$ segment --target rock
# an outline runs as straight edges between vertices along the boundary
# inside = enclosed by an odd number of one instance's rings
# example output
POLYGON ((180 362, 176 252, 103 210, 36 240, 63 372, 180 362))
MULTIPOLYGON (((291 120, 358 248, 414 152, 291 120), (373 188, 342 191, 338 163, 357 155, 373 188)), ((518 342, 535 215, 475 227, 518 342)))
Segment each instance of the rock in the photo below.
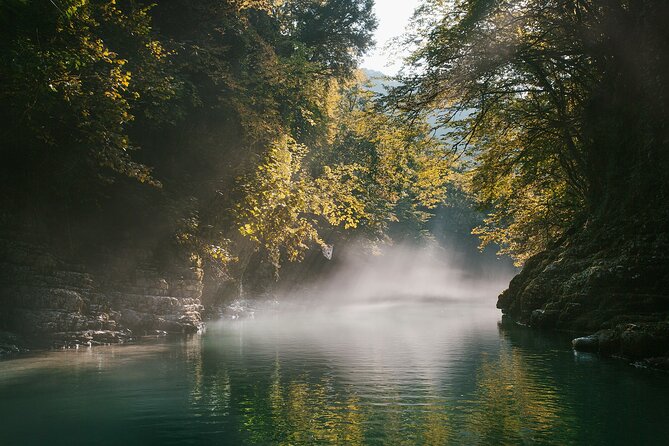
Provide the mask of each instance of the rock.
POLYGON ((662 330, 662 325, 654 324, 627 324, 624 328, 620 336, 620 350, 623 356, 634 359, 641 358, 663 356, 669 354, 669 335, 666 330, 662 330))
MULTIPOLYGON (((46 340, 65 346, 121 342, 127 339, 131 330, 139 333, 190 333, 198 331, 202 326, 200 297, 202 296, 204 272, 200 265, 193 266, 190 259, 180 266, 177 261, 164 272, 148 262, 142 263, 129 273, 122 258, 115 259, 110 265, 120 265, 121 273, 102 269, 96 273, 85 272, 83 266, 70 264, 57 257, 46 246, 5 239, 0 236, 0 289, 3 299, 0 310, 7 328, 37 341, 46 340)), ((0 339, 0 352, 15 352, 14 344, 0 339)))
POLYGON ((577 351, 586 352, 599 352, 599 338, 596 334, 588 336, 576 338, 572 340, 572 344, 573 348, 577 351))
POLYGON ((254 318, 256 310, 251 306, 250 302, 244 300, 238 299, 227 305, 223 310, 223 316, 227 318, 234 319, 250 319, 254 318))
POLYGON ((618 331, 611 329, 604 329, 592 335, 573 339, 571 344, 576 351, 587 352, 597 352, 605 355, 618 354, 620 350, 620 337, 618 331))
POLYGON ((78 348, 82 346, 89 347, 97 345, 117 344, 127 342, 132 340, 132 332, 128 330, 115 331, 111 330, 86 330, 88 331, 54 333, 50 335, 50 340, 53 347, 58 348, 78 348))
POLYGON ((573 348, 578 351, 591 352, 598 352, 605 355, 613 355, 635 360, 651 357, 662 357, 669 356, 669 329, 666 323, 648 323, 646 324, 623 324, 611 329, 606 329, 589 336, 577 338, 572 341, 573 348))
POLYGON ((606 329, 598 332, 597 335, 599 342, 599 352, 606 355, 610 355, 617 354, 620 350, 620 339, 617 331, 613 329, 606 329))
POLYGON ((554 327, 561 313, 557 310, 544 310, 538 309, 531 312, 530 322, 530 326, 538 328, 550 328, 554 327))
POLYGON ((13 354, 23 353, 29 350, 22 346, 26 343, 24 340, 16 334, 2 331, 0 331, 0 358, 13 354))
POLYGON ((640 361, 634 363, 634 365, 641 367, 647 368, 651 368, 660 370, 669 371, 669 357, 652 357, 650 358, 646 358, 640 361))
POLYGON ((145 313, 141 313, 134 310, 127 308, 125 308, 120 311, 120 315, 119 322, 124 326, 130 329, 135 330, 140 330, 151 329, 152 323, 151 318, 145 313))
POLYGON ((505 320, 544 329, 553 328, 595 334, 574 339, 572 343, 576 350, 625 357, 631 360, 639 360, 669 356, 669 238, 666 225, 648 224, 644 228, 651 228, 647 233, 634 222, 618 222, 614 225, 591 221, 573 228, 544 251, 527 260, 523 269, 510 283, 508 288, 498 298, 497 306, 502 310, 505 320))

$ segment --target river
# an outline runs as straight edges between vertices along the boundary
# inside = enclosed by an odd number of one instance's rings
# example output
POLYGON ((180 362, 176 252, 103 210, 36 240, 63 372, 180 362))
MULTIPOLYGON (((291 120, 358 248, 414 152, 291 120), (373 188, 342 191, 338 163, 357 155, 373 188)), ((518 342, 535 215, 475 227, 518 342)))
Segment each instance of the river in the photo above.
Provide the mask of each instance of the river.
POLYGON ((500 315, 492 303, 434 302, 410 303, 397 302, 350 305, 319 311, 279 311, 245 320, 225 320, 209 323, 206 332, 188 337, 149 339, 135 345, 109 346, 40 353, 0 362, 0 445, 155 445, 187 444, 210 445, 302 445, 335 444, 350 445, 547 444, 564 445, 669 444, 669 375, 659 372, 635 368, 621 361, 572 352, 567 337, 543 334, 520 327, 500 328, 500 315))

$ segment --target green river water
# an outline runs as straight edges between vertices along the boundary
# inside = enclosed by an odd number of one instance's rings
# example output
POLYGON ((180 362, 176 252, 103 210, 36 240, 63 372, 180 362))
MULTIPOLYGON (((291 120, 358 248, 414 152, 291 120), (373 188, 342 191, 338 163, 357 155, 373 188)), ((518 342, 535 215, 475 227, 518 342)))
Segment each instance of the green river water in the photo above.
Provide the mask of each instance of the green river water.
POLYGON ((520 328, 501 328, 495 304, 433 303, 351 306, 319 311, 274 313, 247 320, 228 320, 209 323, 206 332, 186 338, 161 338, 134 345, 98 347, 40 353, 0 362, 0 445, 307 445, 330 444, 353 445, 539 444, 628 445, 669 445, 669 374, 633 367, 620 361, 573 353, 566 337, 550 336, 520 328))

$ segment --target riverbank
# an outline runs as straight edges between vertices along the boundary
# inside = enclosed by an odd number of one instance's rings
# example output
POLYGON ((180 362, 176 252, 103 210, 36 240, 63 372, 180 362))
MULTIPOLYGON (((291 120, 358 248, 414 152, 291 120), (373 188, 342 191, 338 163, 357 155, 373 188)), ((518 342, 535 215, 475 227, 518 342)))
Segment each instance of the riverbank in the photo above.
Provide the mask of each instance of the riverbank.
POLYGON ((522 271, 511 282, 508 289, 499 296, 497 307, 501 309, 506 319, 538 329, 558 330, 593 334, 573 340, 575 350, 593 352, 608 356, 614 356, 642 364, 669 370, 669 238, 667 233, 657 229, 663 227, 649 222, 642 225, 629 222, 626 226, 586 225, 565 235, 546 251, 528 260, 522 271))
POLYGON ((69 262, 58 256, 45 244, 21 236, 0 238, 0 292, 2 296, 0 308, 0 355, 19 352, 34 346, 55 348, 97 345, 127 342, 139 336, 188 333, 197 332, 202 326, 202 314, 203 270, 197 261, 173 261, 166 267, 160 268, 147 257, 130 263, 117 258, 116 267, 111 260, 103 270, 69 262))

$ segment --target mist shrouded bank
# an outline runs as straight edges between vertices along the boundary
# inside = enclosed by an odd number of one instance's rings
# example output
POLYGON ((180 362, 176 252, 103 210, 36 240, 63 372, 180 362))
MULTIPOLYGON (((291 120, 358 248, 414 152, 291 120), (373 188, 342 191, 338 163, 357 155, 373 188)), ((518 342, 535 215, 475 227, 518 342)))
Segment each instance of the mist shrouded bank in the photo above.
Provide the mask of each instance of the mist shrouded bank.
POLYGON ((0 9, 0 98, 0 187, 0 262, 0 328, 25 337, 65 345, 117 342, 146 333, 192 332, 201 328, 203 312, 244 293, 259 294, 272 290, 281 268, 331 244, 359 237, 376 244, 386 242, 390 225, 401 221, 411 233, 424 227, 433 209, 442 204, 454 158, 437 139, 430 136, 421 118, 409 124, 400 115, 380 110, 355 66, 371 44, 375 25, 371 0, 340 0, 155 2, 98 0, 49 2, 9 0, 0 9))
MULTIPOLYGON (((0 273, 0 328, 30 340, 65 346, 118 342, 144 334, 193 332, 201 328, 203 314, 240 297, 266 295, 283 286, 316 280, 337 264, 342 247, 421 243, 426 238, 443 236, 434 226, 460 188, 457 157, 433 134, 421 113, 409 120, 401 113, 381 107, 356 64, 371 44, 375 23, 371 0, 339 0, 158 2, 93 0, 44 2, 11 0, 2 8, 0 134, 3 142, 0 153, 0 250, 3 267, 0 273), (332 266, 319 253, 331 245, 337 247, 332 266)), ((472 226, 456 224, 469 240, 472 226)), ((475 215, 466 204, 455 206, 461 213, 475 215)), ((19 341, 8 333, 8 349, 19 341)))
MULTIPOLYGON (((292 280, 283 286, 281 281, 273 297, 283 304, 301 304, 307 309, 331 311, 337 308, 403 306, 408 306, 439 302, 443 304, 454 302, 494 305, 494 298, 507 286, 515 269, 508 263, 487 258, 476 251, 463 253, 428 242, 421 244, 386 246, 373 252, 365 251, 363 242, 339 249, 333 263, 310 279, 292 280), (468 257, 481 257, 478 268, 471 269, 466 268, 468 257)), ((251 300, 263 296, 245 296, 251 300)))
POLYGON ((669 262, 667 241, 669 233, 669 128, 667 119, 669 107, 669 37, 665 23, 669 13, 667 2, 606 0, 534 1, 471 0, 459 2, 426 1, 418 11, 406 42, 412 49, 403 78, 390 94, 389 104, 410 114, 428 110, 437 115, 438 126, 449 127, 454 150, 470 161, 467 166, 469 190, 477 203, 488 211, 484 223, 475 230, 485 243, 498 243, 502 252, 512 255, 523 269, 497 301, 509 320, 545 329, 555 328, 597 334, 574 341, 577 348, 636 359, 655 357, 650 363, 667 366, 669 339, 669 262))

